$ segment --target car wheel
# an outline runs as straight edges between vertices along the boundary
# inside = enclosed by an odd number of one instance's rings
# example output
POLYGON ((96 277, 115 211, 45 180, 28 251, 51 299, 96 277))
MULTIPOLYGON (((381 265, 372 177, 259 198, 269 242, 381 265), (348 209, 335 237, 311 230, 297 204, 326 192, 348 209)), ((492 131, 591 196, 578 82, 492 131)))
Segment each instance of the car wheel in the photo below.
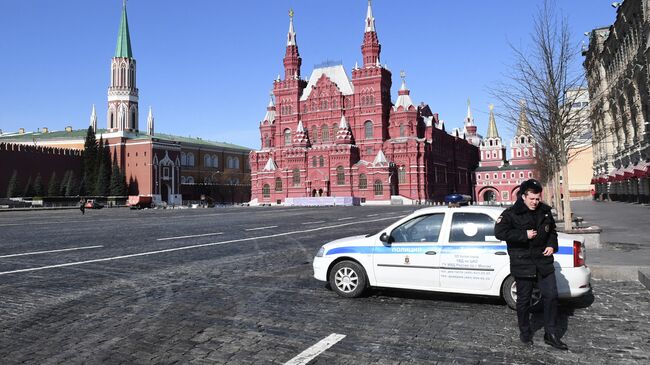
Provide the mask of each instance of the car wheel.
POLYGON ((334 266, 330 272, 329 281, 330 286, 339 296, 352 298, 361 296, 365 290, 367 281, 365 272, 362 266, 355 262, 351 261, 341 261, 334 266))
MULTIPOLYGON (((516 284, 514 276, 508 276, 504 281, 501 288, 501 294, 503 298, 507 304, 511 309, 516 309, 517 295, 516 284)), ((540 306, 541 300, 541 296, 540 291, 535 284, 532 292, 531 305, 532 311, 536 311, 540 306)))

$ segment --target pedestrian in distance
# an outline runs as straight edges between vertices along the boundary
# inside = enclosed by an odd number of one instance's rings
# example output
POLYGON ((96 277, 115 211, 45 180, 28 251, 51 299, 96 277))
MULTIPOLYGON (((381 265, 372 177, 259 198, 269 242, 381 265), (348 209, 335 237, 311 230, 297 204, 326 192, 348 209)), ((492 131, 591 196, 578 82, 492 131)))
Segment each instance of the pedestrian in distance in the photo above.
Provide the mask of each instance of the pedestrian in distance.
POLYGON ((84 214, 85 216, 85 201, 82 197, 79 202, 80 206, 79 208, 83 216, 84 214))
POLYGON ((495 226, 495 237, 506 242, 510 261, 510 272, 515 278, 517 294, 516 308, 520 339, 526 345, 533 346, 533 335, 530 323, 532 296, 532 292, 536 282, 541 292, 544 314, 545 343, 561 350, 568 350, 568 346, 559 339, 556 326, 558 307, 558 297, 553 254, 558 251, 558 242, 556 226, 549 206, 541 202, 542 185, 536 179, 530 179, 523 182, 520 187, 518 199, 513 206, 505 210, 497 220, 495 226))

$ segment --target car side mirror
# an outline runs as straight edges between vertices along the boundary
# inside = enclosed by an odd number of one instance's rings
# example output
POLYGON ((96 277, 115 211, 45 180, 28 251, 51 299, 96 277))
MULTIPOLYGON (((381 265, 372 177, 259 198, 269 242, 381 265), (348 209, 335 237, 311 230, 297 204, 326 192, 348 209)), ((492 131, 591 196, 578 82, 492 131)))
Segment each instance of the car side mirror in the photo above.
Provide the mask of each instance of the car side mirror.
POLYGON ((380 241, 385 243, 390 244, 394 241, 393 237, 389 235, 385 232, 381 234, 379 238, 380 241))

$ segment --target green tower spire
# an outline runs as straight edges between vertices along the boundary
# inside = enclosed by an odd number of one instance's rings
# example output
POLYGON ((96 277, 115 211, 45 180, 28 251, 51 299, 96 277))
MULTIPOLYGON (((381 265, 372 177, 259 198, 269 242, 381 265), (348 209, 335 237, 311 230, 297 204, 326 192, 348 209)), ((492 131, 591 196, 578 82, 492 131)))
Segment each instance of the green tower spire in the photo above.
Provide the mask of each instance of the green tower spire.
POLYGON ((123 3, 122 15, 119 30, 117 44, 114 58, 115 57, 129 58, 133 58, 131 47, 127 16, 126 7, 126 0, 123 3))

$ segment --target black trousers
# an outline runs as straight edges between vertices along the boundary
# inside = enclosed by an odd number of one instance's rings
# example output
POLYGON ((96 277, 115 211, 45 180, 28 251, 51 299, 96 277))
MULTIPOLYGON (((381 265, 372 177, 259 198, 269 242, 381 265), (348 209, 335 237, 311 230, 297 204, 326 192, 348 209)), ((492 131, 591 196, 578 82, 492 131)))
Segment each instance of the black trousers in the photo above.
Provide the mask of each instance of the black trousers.
POLYGON ((545 332, 549 334, 556 334, 556 328, 558 299, 557 286, 554 272, 546 276, 542 276, 538 273, 537 278, 524 278, 516 277, 517 300, 516 307, 517 311, 518 325, 521 333, 531 334, 530 321, 532 291, 536 280, 541 293, 544 311, 544 324, 545 332))

